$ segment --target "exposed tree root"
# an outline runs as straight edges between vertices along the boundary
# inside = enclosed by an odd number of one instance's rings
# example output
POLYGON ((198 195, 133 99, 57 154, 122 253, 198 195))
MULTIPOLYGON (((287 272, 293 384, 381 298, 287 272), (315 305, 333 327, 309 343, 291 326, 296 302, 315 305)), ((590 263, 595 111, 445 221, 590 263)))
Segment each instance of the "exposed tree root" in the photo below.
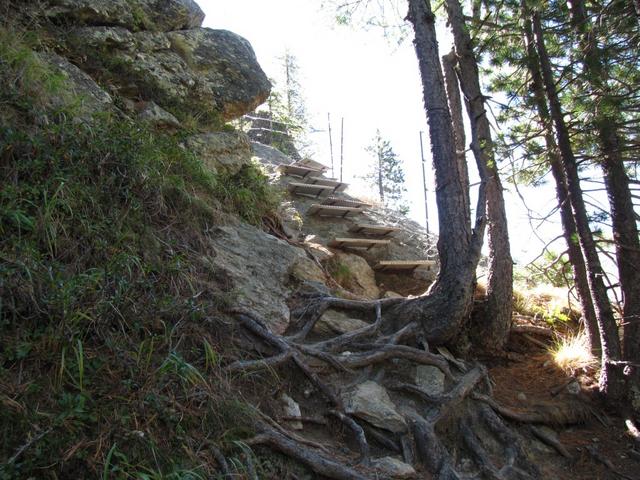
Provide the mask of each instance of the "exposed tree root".
POLYGON ((360 458, 357 462, 366 466, 370 465, 370 449, 363 428, 349 416, 337 410, 331 410, 329 413, 337 418, 351 429, 355 435, 360 451, 360 458))
POLYGON ((584 423, 592 416, 592 409, 583 403, 576 401, 570 403, 560 402, 556 402, 548 404, 537 404, 528 406, 526 411, 521 412, 502 405, 492 398, 486 395, 475 393, 474 398, 485 403, 498 413, 507 418, 522 423, 544 424, 560 426, 584 423))
POLYGON ((370 477, 350 467, 346 466, 346 462, 340 463, 328 458, 305 447, 297 442, 275 430, 265 425, 262 425, 260 434, 246 442, 251 445, 256 444, 267 445, 296 460, 306 465, 314 472, 332 479, 341 480, 366 480, 370 477))
MULTIPOLYGON (((357 447, 352 457, 338 457, 329 449, 287 430, 267 417, 263 418, 258 435, 247 443, 267 445, 306 465, 317 474, 336 479, 386 478, 378 471, 372 472, 371 446, 388 454, 401 454, 406 462, 430 472, 436 479, 455 480, 481 477, 497 480, 528 480, 539 478, 537 469, 528 458, 518 436, 498 415, 522 423, 571 423, 584 418, 584 414, 567 411, 560 413, 538 410, 521 413, 501 405, 491 397, 491 388, 486 369, 479 365, 471 366, 457 359, 445 349, 433 354, 422 341, 424 349, 416 348, 425 325, 413 321, 392 331, 385 319, 385 309, 398 305, 398 299, 368 302, 314 297, 312 304, 301 318, 297 331, 288 337, 272 334, 260 318, 248 311, 237 309, 233 311, 240 325, 260 342, 255 350, 267 353, 268 357, 259 359, 239 359, 227 365, 227 371, 234 372, 281 368, 287 364, 294 365, 329 403, 324 412, 314 412, 316 417, 286 418, 285 420, 307 421, 330 428, 330 423, 318 420, 332 415, 353 433, 357 447), (444 393, 435 395, 412 383, 384 381, 389 390, 407 393, 416 405, 403 413, 410 429, 406 432, 394 433, 385 431, 347 413, 340 392, 334 387, 336 375, 345 377, 345 386, 368 378, 383 383, 387 365, 399 365, 397 359, 416 365, 430 365, 440 370, 451 387, 444 393), (325 340, 308 342, 307 337, 320 317, 329 308, 352 309, 370 316, 373 321, 366 327, 325 340), (499 466, 491 459, 496 457, 473 428, 474 422, 481 422, 502 447, 499 466), (451 434, 462 441, 464 454, 457 448, 449 451, 447 444, 451 434), (472 458, 475 473, 469 474, 470 465, 460 466, 461 458, 472 458), (332 385, 323 379, 328 369, 332 374, 332 385), (454 374, 451 364, 459 373, 454 374)), ((540 430, 531 429, 532 433, 563 455, 567 454, 560 443, 540 430)))

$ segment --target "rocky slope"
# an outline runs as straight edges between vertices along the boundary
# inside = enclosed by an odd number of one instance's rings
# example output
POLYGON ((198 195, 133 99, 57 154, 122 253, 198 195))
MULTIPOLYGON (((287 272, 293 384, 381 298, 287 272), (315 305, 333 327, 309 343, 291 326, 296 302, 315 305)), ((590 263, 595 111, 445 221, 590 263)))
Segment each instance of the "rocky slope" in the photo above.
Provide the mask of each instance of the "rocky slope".
POLYGON ((352 220, 327 221, 307 214, 312 200, 289 196, 278 167, 293 161, 273 148, 254 143, 224 122, 255 109, 269 94, 269 83, 247 41, 231 32, 202 28, 203 12, 192 0, 32 0, 2 4, 0 15, 0 263, 0 478, 483 478, 520 479, 545 478, 541 462, 562 451, 552 430, 534 437, 525 425, 532 414, 541 423, 583 421, 588 409, 576 401, 572 409, 506 410, 492 398, 488 371, 474 362, 457 359, 445 349, 431 352, 414 324, 395 330, 388 310, 403 299, 396 294, 421 294, 435 277, 435 268, 410 277, 376 274, 372 268, 379 260, 434 258, 433 243, 416 224, 371 207, 362 221, 402 227, 390 245, 356 253, 326 248, 332 237, 347 236, 352 220))

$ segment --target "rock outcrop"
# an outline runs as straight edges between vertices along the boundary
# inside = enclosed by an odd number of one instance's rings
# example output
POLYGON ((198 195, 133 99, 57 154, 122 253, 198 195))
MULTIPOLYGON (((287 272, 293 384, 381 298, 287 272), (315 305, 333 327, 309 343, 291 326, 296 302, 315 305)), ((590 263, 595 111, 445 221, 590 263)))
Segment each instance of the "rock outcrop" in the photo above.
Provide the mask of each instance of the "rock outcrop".
POLYGON ((166 31, 187 29, 200 27, 205 17, 204 13, 195 1, 191 0, 111 0, 107 1, 85 0, 49 0, 45 12, 48 18, 59 23, 96 26, 120 26, 132 31, 146 30, 153 31, 166 31))
POLYGON ((71 32, 67 43, 80 67, 97 76, 106 77, 121 95, 130 98, 151 100, 178 117, 190 115, 212 121, 217 113, 223 120, 234 119, 252 110, 267 99, 270 89, 270 83, 258 63, 251 45, 243 38, 229 31, 204 28, 166 32, 133 32, 125 28, 99 26, 79 28, 71 32))
POLYGON ((185 142, 185 146, 192 151, 213 171, 234 174, 238 172, 244 166, 250 164, 251 160, 251 149, 247 137, 241 132, 207 132, 189 137, 185 142))

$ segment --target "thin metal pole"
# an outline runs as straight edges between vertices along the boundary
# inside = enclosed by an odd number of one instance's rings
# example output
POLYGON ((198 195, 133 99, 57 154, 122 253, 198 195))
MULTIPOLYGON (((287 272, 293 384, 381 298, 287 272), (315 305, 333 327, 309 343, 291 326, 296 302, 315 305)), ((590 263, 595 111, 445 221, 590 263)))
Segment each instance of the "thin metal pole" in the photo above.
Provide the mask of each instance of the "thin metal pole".
POLYGON ((331 169, 331 176, 333 177, 335 176, 334 169, 334 156, 333 152, 332 135, 331 120, 330 113, 328 113, 328 121, 329 141, 330 147, 331 169))
POLYGON ((341 120, 341 138, 340 159, 340 182, 344 181, 343 180, 343 165, 344 155, 343 157, 344 149, 344 117, 342 117, 341 120))
POLYGON ((425 204, 425 225, 427 234, 430 234, 429 227, 429 219, 428 206, 427 193, 428 191, 426 181, 426 171, 424 154, 423 139, 423 131, 420 131, 420 146, 422 166, 423 181, 423 185, 425 204))

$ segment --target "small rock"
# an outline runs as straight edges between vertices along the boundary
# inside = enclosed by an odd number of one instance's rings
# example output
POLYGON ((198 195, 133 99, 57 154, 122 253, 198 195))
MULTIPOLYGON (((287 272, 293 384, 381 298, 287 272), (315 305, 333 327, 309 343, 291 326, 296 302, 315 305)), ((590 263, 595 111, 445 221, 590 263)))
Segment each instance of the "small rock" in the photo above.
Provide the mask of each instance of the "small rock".
POLYGON ((572 381, 568 386, 567 384, 566 390, 568 393, 574 395, 578 395, 581 391, 581 387, 578 381, 572 381))
POLYGON ((420 365, 416 367, 415 381, 416 385, 430 394, 435 396, 440 395, 444 392, 444 383, 445 377, 442 371, 436 367, 427 365, 420 365))
POLYGON ((327 310, 322 316, 315 325, 314 330, 316 333, 325 334, 342 334, 363 328, 369 325, 369 324, 361 320, 348 317, 346 314, 333 310, 327 310))
POLYGON ((526 402, 527 400, 527 396, 523 392, 519 392, 517 395, 517 399, 522 402, 526 402))
MULTIPOLYGON (((299 404, 290 397, 287 394, 283 393, 280 398, 283 405, 284 416, 289 417, 297 418, 301 418, 301 412, 299 404)), ((288 420, 287 423, 292 428, 296 430, 303 430, 303 425, 301 421, 296 421, 288 420)))
POLYGON ((146 102, 139 112, 137 117, 141 121, 149 124, 157 128, 170 129, 180 129, 181 125, 175 116, 160 107, 154 102, 146 102))
POLYGON ((416 473, 415 469, 410 465, 401 461, 394 457, 384 457, 382 458, 374 459, 372 462, 372 466, 376 469, 380 470, 384 473, 393 477, 401 479, 413 478, 416 473))
POLYGON ((399 414, 386 389, 377 383, 372 381, 366 381, 343 393, 343 398, 346 413, 352 414, 368 422, 377 427, 397 433, 406 431, 407 425, 404 418, 399 414))
POLYGON ((382 297, 383 298, 402 298, 403 296, 395 292, 391 291, 386 291, 382 297))

